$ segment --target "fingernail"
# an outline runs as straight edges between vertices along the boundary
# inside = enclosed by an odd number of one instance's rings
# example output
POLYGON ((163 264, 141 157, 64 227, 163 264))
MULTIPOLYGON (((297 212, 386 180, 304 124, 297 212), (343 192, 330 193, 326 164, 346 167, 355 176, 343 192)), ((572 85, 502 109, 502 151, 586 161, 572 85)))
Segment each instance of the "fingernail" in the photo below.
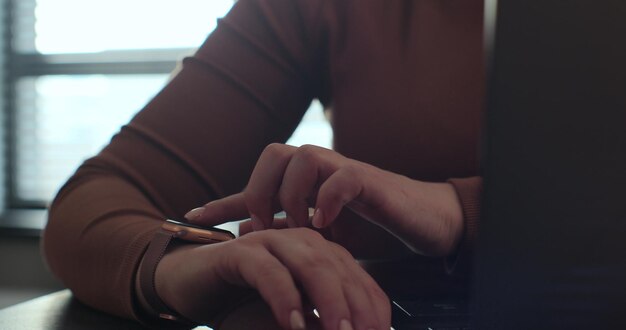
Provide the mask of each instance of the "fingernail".
POLYGON ((251 220, 252 226, 254 231, 259 231, 264 229, 264 226, 262 222, 256 215, 252 214, 251 215, 251 220))
POLYGON ((302 314, 297 310, 293 310, 291 313, 290 318, 290 323, 291 329, 296 330, 302 330, 306 329, 305 324, 305 322, 302 314))
POLYGON ((340 325, 339 330, 353 330, 353 328, 348 320, 344 319, 342 319, 340 323, 340 325))
POLYGON ((196 220, 198 218, 204 213, 205 209, 204 207, 199 207, 193 209, 184 215, 184 216, 187 220, 192 221, 196 220))
POLYGON ((322 228, 324 219, 323 220, 323 215, 321 211, 321 209, 317 208, 315 211, 315 212, 312 219, 312 225, 316 228, 322 228))

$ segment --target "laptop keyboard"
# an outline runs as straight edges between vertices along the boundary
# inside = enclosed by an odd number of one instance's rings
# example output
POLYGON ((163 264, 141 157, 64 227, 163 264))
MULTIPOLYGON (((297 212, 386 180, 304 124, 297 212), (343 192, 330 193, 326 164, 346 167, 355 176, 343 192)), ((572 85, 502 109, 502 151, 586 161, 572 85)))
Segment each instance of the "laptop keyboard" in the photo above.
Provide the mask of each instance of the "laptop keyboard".
POLYGON ((469 325, 470 317, 467 301, 458 299, 442 299, 404 300, 400 299, 392 301, 392 312, 393 328, 396 330, 473 330, 469 325))

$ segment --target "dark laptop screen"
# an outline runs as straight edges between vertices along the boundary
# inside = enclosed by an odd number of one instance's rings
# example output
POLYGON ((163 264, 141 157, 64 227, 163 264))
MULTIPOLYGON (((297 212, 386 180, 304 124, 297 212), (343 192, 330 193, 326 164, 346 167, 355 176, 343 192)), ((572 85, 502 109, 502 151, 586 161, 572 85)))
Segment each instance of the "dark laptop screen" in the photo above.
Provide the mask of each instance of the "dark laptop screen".
POLYGON ((626 0, 525 0, 521 1, 498 1, 495 41, 492 55, 486 120, 485 167, 485 199, 476 256, 473 295, 474 329, 537 329, 580 328, 589 329, 626 328, 626 0))

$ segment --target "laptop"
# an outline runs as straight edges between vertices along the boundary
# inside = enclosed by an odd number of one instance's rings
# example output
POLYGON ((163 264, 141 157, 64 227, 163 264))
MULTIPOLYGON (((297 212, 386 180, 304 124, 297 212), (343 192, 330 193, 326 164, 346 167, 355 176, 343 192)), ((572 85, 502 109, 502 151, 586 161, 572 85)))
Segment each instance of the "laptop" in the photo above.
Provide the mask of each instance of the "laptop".
POLYGON ((417 296, 394 299, 394 329, 626 329, 626 40, 626 0, 545 0, 499 1, 495 14, 495 0, 488 0, 486 12, 489 78, 483 154, 484 190, 481 225, 475 253, 474 270, 469 297, 426 298, 417 296), (495 22, 495 35, 489 28, 495 22))

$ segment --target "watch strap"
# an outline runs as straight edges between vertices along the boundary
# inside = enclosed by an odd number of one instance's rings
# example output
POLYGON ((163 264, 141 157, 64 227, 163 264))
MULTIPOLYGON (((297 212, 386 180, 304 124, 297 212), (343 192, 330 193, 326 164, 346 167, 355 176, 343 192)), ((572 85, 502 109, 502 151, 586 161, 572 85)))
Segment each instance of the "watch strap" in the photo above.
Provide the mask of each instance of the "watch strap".
POLYGON ((167 249, 176 234, 159 229, 154 236, 144 255, 139 274, 140 289, 144 299, 151 308, 151 312, 152 316, 185 324, 191 325, 195 323, 179 315, 166 305, 161 299, 156 292, 155 279, 156 269, 159 263, 165 254, 167 249))

